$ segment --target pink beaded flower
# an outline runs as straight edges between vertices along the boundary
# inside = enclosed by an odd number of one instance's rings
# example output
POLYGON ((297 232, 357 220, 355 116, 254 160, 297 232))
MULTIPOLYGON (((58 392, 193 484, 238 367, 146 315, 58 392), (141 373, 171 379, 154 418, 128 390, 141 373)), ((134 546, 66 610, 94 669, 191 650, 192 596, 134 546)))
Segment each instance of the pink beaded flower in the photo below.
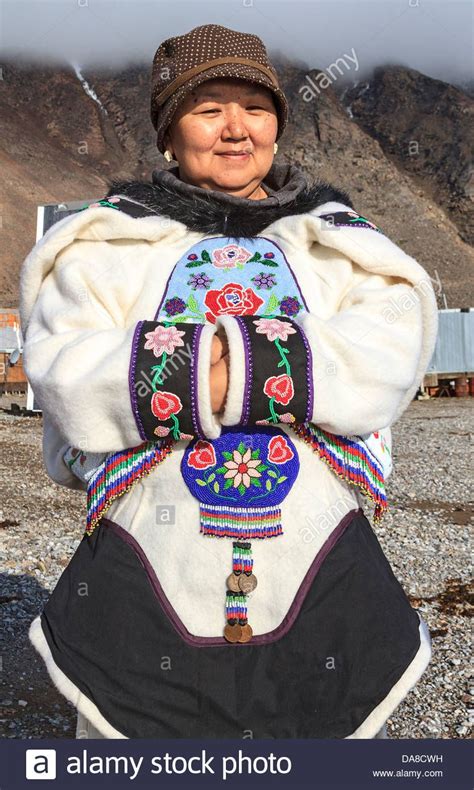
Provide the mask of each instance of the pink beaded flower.
POLYGON ((285 321, 282 321, 276 318, 261 318, 252 322, 257 326, 257 333, 265 334, 268 340, 273 341, 277 339, 285 341, 287 340, 289 334, 294 334, 297 330, 289 323, 285 321))
POLYGON ((221 268, 232 268, 239 264, 247 263, 252 254, 245 248, 235 244, 230 244, 220 248, 218 248, 213 251, 212 256, 214 266, 221 268))
POLYGON ((155 356, 158 357, 165 353, 172 354, 177 346, 185 346, 182 337, 186 332, 178 330, 176 326, 172 326, 166 327, 162 326, 158 326, 152 331, 145 333, 147 340, 143 349, 152 349, 155 356))

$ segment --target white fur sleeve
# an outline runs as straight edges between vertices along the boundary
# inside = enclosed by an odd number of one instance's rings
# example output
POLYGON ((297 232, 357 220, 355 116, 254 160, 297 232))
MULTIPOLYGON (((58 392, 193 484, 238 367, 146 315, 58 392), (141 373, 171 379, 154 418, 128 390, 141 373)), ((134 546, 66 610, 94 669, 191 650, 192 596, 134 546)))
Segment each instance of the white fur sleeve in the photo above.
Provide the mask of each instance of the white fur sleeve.
POLYGON ((69 445, 60 435, 51 420, 47 412, 43 409, 43 440, 42 444, 44 465, 47 473, 52 480, 58 484, 74 490, 87 490, 87 484, 79 479, 64 462, 64 454, 69 449, 69 445))
POLYGON ((58 256, 54 267, 43 280, 35 302, 24 338, 23 356, 26 373, 40 405, 47 410, 59 434, 73 447, 86 447, 93 452, 108 452, 138 445, 142 441, 134 418, 129 391, 128 374, 134 326, 117 326, 122 316, 117 312, 113 317, 100 293, 100 288, 107 288, 103 278, 93 279, 92 274, 93 263, 88 267, 75 264, 73 252, 68 264, 58 256))
POLYGON ((133 272, 121 266, 115 249, 106 243, 74 241, 57 255, 54 264, 40 282, 27 323, 22 320, 24 367, 40 406, 47 411, 58 433, 72 447, 85 448, 92 453, 114 452, 136 446, 146 440, 157 441, 171 431, 176 439, 196 433, 205 436, 222 430, 212 414, 209 388, 210 348, 215 328, 184 324, 170 329, 144 316, 134 320, 129 317, 147 284, 140 274, 137 260, 133 272), (162 359, 172 363, 163 371, 164 383, 154 392, 151 385, 152 365, 159 365, 162 359))
POLYGON ((399 415, 401 403, 409 393, 413 397, 421 381, 418 377, 418 365, 423 345, 423 329, 421 307, 416 291, 412 286, 382 275, 370 275, 346 293, 336 314, 328 320, 323 320, 312 314, 303 314, 300 320, 312 352, 312 380, 314 394, 312 422, 333 433, 347 435, 373 432, 384 426, 391 425, 399 415))

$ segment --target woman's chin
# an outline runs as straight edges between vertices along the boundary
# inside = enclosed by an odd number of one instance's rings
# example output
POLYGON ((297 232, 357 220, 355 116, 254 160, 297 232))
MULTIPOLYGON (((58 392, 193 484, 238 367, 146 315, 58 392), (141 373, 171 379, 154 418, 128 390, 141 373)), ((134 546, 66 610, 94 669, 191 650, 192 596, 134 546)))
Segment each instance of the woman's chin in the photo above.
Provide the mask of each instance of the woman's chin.
POLYGON ((236 191, 247 188, 248 186, 256 177, 254 173, 246 173, 242 170, 241 172, 233 174, 231 173, 227 173, 223 175, 216 175, 214 178, 214 189, 236 191))

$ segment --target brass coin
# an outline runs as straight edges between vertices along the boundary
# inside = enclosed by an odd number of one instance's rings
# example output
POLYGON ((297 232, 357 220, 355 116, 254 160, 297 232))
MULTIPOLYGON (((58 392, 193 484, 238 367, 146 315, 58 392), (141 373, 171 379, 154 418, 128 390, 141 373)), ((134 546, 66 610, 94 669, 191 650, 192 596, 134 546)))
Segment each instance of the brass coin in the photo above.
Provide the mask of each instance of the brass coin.
POLYGON ((252 592, 256 588, 257 584, 257 577, 252 573, 248 576, 244 573, 240 575, 238 581, 239 587, 242 592, 246 594, 252 592))
POLYGON ((247 623, 246 625, 241 626, 241 635, 239 639, 237 640, 241 643, 244 643, 249 641, 252 637, 253 633, 251 626, 247 623))
POLYGON ((231 625, 227 624, 224 629, 224 635, 227 641, 234 643, 240 640, 242 632, 242 628, 239 624, 231 625))
POLYGON ((239 578, 241 578, 237 576, 233 573, 231 573, 227 578, 226 582, 227 584, 228 589, 234 592, 239 592, 242 590, 239 586, 239 578))

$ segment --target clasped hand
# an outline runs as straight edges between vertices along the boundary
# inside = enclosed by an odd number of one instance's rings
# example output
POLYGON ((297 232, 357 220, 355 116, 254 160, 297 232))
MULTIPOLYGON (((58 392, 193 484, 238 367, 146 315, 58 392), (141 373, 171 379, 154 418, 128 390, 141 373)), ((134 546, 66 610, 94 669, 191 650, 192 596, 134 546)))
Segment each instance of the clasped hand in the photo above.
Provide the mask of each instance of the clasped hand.
POLYGON ((210 380, 211 404, 213 413, 219 413, 223 411, 225 401, 227 392, 228 380, 229 350, 225 330, 221 327, 217 331, 212 340, 211 355, 210 380))

